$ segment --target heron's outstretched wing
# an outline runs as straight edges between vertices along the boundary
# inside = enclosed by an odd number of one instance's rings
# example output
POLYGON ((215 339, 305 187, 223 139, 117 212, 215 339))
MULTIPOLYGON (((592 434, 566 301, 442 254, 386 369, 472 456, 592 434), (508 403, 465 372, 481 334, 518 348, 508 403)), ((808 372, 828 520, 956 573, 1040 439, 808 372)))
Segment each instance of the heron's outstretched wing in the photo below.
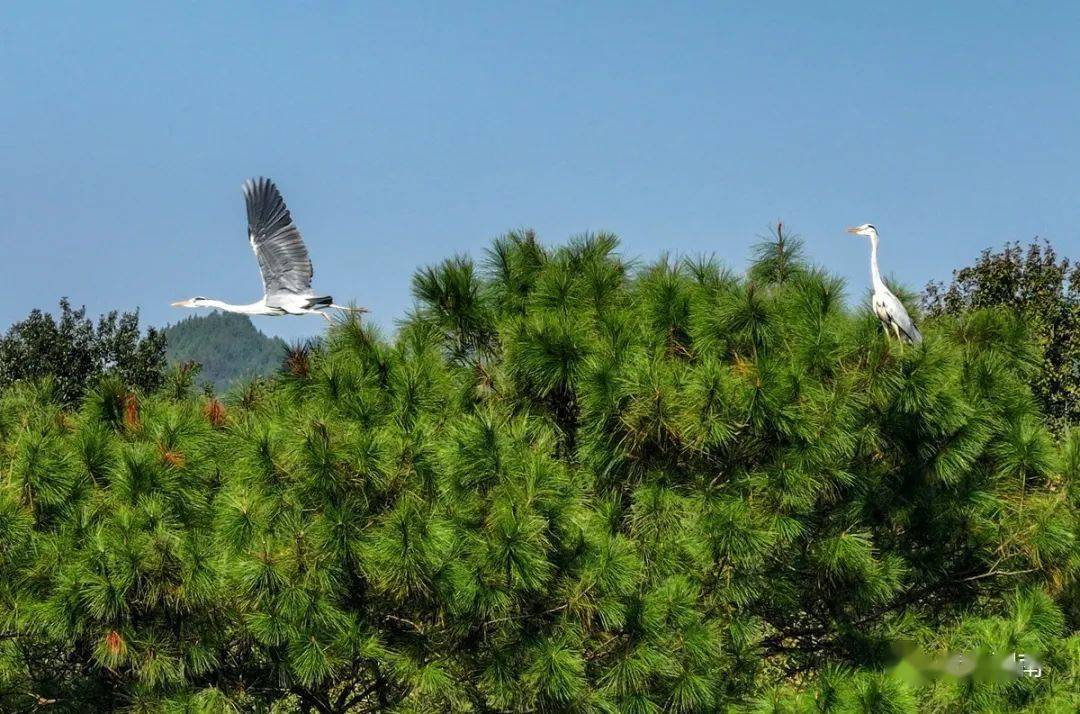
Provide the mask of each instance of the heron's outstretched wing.
POLYGON ((261 271, 267 302, 271 304, 273 295, 282 293, 305 294, 310 292, 313 270, 308 251, 276 185, 269 179, 259 178, 246 181, 243 187, 247 209, 249 238, 261 271))
POLYGON ((883 289, 875 292, 873 297, 875 312, 886 325, 887 330, 894 324, 908 343, 917 344, 922 342, 922 335, 911 319, 907 311, 900 300, 891 291, 883 289))

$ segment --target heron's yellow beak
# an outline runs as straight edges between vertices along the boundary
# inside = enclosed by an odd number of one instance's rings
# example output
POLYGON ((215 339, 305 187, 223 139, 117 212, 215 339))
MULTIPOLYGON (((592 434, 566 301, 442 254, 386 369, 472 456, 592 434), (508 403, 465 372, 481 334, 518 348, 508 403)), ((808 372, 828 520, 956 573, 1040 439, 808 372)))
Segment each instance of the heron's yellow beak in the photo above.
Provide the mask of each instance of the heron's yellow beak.
POLYGON ((179 301, 171 303, 171 306, 176 307, 185 307, 188 305, 188 301, 184 300, 186 301, 179 301))
POLYGON ((858 234, 859 230, 858 227, 848 227, 845 231, 851 234, 858 234))

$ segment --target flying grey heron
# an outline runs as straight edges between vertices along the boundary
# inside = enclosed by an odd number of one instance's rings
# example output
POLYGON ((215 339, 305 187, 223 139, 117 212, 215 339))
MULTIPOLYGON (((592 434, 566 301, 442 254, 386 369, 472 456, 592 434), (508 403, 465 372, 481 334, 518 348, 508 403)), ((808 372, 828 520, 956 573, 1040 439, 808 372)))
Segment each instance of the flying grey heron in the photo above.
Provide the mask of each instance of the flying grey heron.
POLYGON ((176 307, 201 308, 214 308, 233 313, 268 316, 317 314, 331 320, 325 309, 332 308, 344 311, 367 312, 364 308, 345 307, 334 304, 332 297, 319 295, 311 290, 313 270, 308 251, 284 201, 279 190, 271 180, 262 177, 245 181, 243 188, 247 211, 249 240, 260 268, 264 287, 264 298, 252 304, 235 305, 200 296, 171 304, 176 307))
POLYGON ((887 334, 894 335, 901 344, 918 344, 922 342, 922 335, 911 319, 901 301, 890 291, 881 278, 878 263, 878 248, 879 238, 876 228, 871 224, 864 224, 859 226, 846 229, 849 233, 869 237, 871 244, 871 271, 873 286, 872 304, 874 312, 883 324, 887 334))

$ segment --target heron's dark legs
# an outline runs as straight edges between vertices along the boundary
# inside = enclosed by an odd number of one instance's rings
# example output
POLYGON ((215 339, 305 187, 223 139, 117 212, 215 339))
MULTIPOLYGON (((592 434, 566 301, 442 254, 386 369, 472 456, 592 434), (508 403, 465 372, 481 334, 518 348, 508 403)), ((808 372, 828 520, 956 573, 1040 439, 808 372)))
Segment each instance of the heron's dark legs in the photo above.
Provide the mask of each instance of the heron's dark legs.
MULTIPOLYGON (((369 312, 369 309, 358 307, 347 307, 334 304, 331 304, 325 307, 328 309, 336 309, 344 313, 356 313, 360 314, 369 312)), ((309 312, 318 314, 325 318, 328 322, 333 323, 333 319, 328 311, 326 309, 322 310, 312 310, 309 312)))
POLYGON ((342 306, 335 304, 331 304, 329 307, 345 312, 358 313, 367 313, 370 311, 368 309, 360 307, 350 307, 342 306))

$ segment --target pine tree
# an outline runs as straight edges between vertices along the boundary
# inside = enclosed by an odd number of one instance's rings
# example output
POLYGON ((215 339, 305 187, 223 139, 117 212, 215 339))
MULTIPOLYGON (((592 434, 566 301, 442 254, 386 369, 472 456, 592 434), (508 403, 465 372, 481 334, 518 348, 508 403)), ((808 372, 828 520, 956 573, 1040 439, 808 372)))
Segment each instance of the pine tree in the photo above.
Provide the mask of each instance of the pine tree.
POLYGON ((902 351, 887 341, 867 308, 846 308, 841 281, 803 262, 792 244, 764 246, 746 279, 709 261, 663 260, 636 270, 619 256, 612 235, 584 236, 554 250, 523 232, 497 240, 481 266, 462 256, 420 271, 413 283, 418 305, 391 341, 351 318, 337 325, 323 343, 291 351, 279 376, 219 398, 193 392, 183 375, 149 397, 107 381, 71 410, 44 384, 20 383, 0 399, 0 710, 257 711, 572 711, 591 712, 1076 710, 1080 641, 1075 634, 1080 435, 1051 436, 1027 384, 1039 357, 1021 323, 1004 312, 978 312, 925 323, 925 344, 902 351), (1029 652, 1043 659, 1044 678, 947 680, 894 664, 898 647, 935 654, 965 650, 1029 652))

